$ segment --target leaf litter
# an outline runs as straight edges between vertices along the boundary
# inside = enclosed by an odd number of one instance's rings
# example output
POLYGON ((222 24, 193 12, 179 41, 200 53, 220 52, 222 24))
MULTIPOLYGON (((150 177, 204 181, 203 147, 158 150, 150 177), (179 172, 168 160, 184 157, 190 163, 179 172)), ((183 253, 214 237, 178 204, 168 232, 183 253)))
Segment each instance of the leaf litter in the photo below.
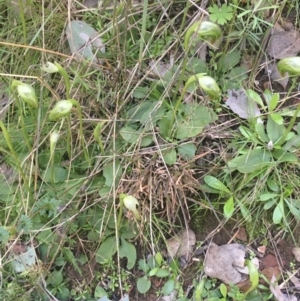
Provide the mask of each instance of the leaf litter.
MULTIPOLYGON (((228 244, 219 246, 215 243, 211 243, 207 251, 205 260, 204 265, 204 271, 208 276, 212 278, 216 278, 227 284, 237 284, 244 281, 248 278, 248 269, 245 265, 246 248, 244 245, 235 243, 233 244, 228 244)), ((254 263, 256 266, 258 262, 256 258, 254 263)))

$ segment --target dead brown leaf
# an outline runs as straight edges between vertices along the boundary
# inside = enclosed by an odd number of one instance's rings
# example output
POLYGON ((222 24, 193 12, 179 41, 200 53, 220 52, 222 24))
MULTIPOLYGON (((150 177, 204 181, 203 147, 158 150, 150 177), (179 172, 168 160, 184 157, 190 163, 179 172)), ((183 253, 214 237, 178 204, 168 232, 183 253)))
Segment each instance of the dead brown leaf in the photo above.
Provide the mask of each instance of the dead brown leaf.
POLYGON ((193 253, 193 249, 196 242, 196 236, 194 232, 190 229, 183 229, 174 236, 166 241, 168 253, 171 257, 184 257, 186 261, 189 261, 193 253))

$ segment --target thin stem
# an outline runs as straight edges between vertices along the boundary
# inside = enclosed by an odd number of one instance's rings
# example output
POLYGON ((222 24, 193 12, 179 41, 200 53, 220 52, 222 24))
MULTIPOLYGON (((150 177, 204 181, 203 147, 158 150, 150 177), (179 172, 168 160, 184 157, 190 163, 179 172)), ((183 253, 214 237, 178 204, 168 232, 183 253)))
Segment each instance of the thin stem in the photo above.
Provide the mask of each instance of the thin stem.
POLYGON ((66 98, 69 99, 70 99, 70 91, 71 87, 70 80, 69 76, 65 69, 60 66, 60 65, 56 63, 56 65, 58 68, 59 73, 60 73, 63 78, 65 82, 66 90, 66 98))
MULTIPOLYGON (((289 134, 293 127, 295 123, 297 117, 300 110, 300 103, 297 107, 293 116, 289 123, 289 124, 286 130, 276 145, 280 146, 284 143, 287 136, 289 134)), ((297 82, 297 78, 295 76, 292 80, 292 84, 288 92, 287 97, 289 97, 289 96, 292 91, 296 86, 297 82)))
POLYGON ((119 231, 122 219, 123 211, 123 209, 124 205, 123 200, 125 196, 125 194, 120 194, 119 198, 120 202, 120 204, 118 216, 117 223, 117 228, 116 226, 118 233, 119 231))

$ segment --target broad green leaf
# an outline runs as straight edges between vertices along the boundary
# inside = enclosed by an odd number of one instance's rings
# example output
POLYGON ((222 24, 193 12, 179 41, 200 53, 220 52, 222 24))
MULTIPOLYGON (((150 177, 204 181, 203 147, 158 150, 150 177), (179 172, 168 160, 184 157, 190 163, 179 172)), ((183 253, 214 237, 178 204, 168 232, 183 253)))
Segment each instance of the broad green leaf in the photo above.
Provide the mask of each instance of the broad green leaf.
POLYGON ((277 149, 272 152, 272 153, 275 159, 277 159, 279 163, 287 162, 296 163, 298 162, 298 158, 297 155, 294 154, 283 150, 281 149, 277 149))
POLYGON ((174 291, 175 287, 175 281, 174 279, 170 279, 166 282, 165 283, 162 288, 162 294, 165 296, 169 295, 174 291))
POLYGON ((203 73, 207 73, 208 69, 206 63, 202 60, 198 58, 194 57, 188 62, 187 67, 190 71, 191 69, 191 73, 194 74, 203 73))
POLYGON ((117 251, 116 238, 115 236, 110 236, 103 241, 100 246, 96 253, 96 262, 101 263, 103 263, 109 259, 111 259, 117 251))
POLYGON ((250 98, 260 105, 263 109, 264 105, 264 104, 259 94, 256 92, 250 89, 249 88, 246 92, 246 93, 248 96, 250 98))
POLYGON ((99 298, 101 298, 108 295, 108 294, 103 287, 102 287, 98 285, 97 285, 95 289, 94 296, 94 297, 98 299, 99 298))
POLYGON ((227 296, 227 288, 225 284, 223 282, 220 286, 220 288, 219 288, 221 293, 224 298, 227 296))
POLYGON ((239 202, 239 207, 243 217, 244 218, 246 222, 251 222, 252 220, 252 216, 250 212, 244 204, 240 203, 239 202))
POLYGON ((197 148, 194 143, 188 142, 190 143, 183 144, 177 147, 177 150, 180 155, 186 160, 190 160, 190 159, 194 158, 195 154, 197 150, 197 148))
POLYGON ((237 65, 241 58, 241 52, 238 50, 233 50, 235 51, 227 52, 224 57, 224 58, 219 60, 218 63, 218 72, 220 72, 225 73, 229 71, 236 65, 237 65))
POLYGON ((279 186, 277 182, 272 178, 269 178, 267 181, 268 188, 274 192, 278 192, 279 190, 279 186))
POLYGON ((134 98, 141 99, 145 98, 148 94, 150 90, 150 88, 148 87, 142 87, 140 86, 138 87, 134 90, 132 95, 134 98))
POLYGON ((230 193, 230 191, 221 181, 214 177, 209 175, 206 175, 204 178, 204 182, 209 186, 215 189, 226 193, 230 193))
POLYGON ((228 162, 228 164, 229 168, 236 169, 240 172, 243 173, 251 173, 255 171, 261 170, 265 167, 270 164, 272 160, 269 152, 263 149, 252 149, 247 152, 247 153, 237 157, 228 162))
POLYGON ((285 202, 288 206, 290 211, 296 219, 300 220, 300 210, 293 205, 293 204, 288 201, 290 200, 285 199, 285 202))
POLYGON ((48 276, 47 280, 47 284, 51 284, 54 287, 58 287, 63 281, 62 269, 58 270, 55 270, 48 276))
POLYGON ((120 180, 122 173, 122 169, 121 164, 119 159, 116 159, 115 162, 111 162, 105 165, 104 166, 103 171, 103 175, 105 178, 105 184, 107 187, 111 187, 113 185, 114 179, 116 184, 120 180))
POLYGON ((170 272, 166 269, 162 268, 158 268, 158 269, 155 274, 156 277, 160 278, 164 278, 170 275, 170 272))
POLYGON ((263 123, 256 123, 255 126, 255 130, 258 136, 261 141, 267 143, 269 142, 269 138, 266 134, 265 129, 265 127, 263 123))
POLYGON ((140 130, 137 130, 132 127, 128 125, 128 126, 123 127, 120 131, 120 133, 123 139, 127 142, 132 144, 136 142, 140 137, 141 139, 141 134, 142 134, 140 130))
POLYGON ((261 202, 262 201, 265 201, 276 198, 280 195, 277 194, 267 193, 265 194, 261 194, 259 198, 261 202))
POLYGON ((123 238, 121 238, 121 245, 119 249, 119 253, 121 258, 126 257, 127 259, 127 269, 129 269, 129 270, 133 268, 135 264, 137 255, 136 254, 136 249, 134 245, 128 242, 123 238))
POLYGON ((100 53, 105 53, 105 46, 102 41, 98 36, 99 36, 98 32, 92 27, 83 21, 74 20, 69 23, 66 30, 68 42, 71 50, 72 54, 81 55, 85 58, 93 61, 97 63, 96 55, 100 53))
POLYGON ((226 218, 230 218, 234 212, 234 201, 233 197, 230 197, 226 202, 224 206, 224 215, 226 218))
POLYGON ((280 200, 276 207, 275 208, 273 212, 273 220, 274 224, 279 224, 281 221, 284 215, 284 205, 283 200, 280 200))
POLYGON ((270 116, 273 120, 274 121, 279 125, 282 125, 283 123, 283 118, 280 114, 276 113, 271 113, 270 116))
POLYGON ((161 136, 166 139, 170 139, 170 137, 168 137, 169 133, 172 129, 172 125, 169 116, 164 116, 160 121, 159 119, 158 124, 161 136))
POLYGON ((265 209, 263 210, 268 210, 273 207, 276 203, 276 200, 272 199, 274 200, 268 201, 265 203, 263 208, 265 209))
POLYGON ((280 125, 277 123, 269 116, 268 118, 267 125, 267 134, 270 140, 275 144, 277 140, 281 138, 281 137, 284 133, 285 132, 285 128, 283 124, 280 125))
POLYGON ((144 272, 145 273, 147 273, 148 272, 150 268, 145 259, 140 259, 138 262, 138 268, 144 272))
POLYGON ((159 267, 154 267, 156 268, 151 269, 149 273, 150 278, 151 277, 155 275, 159 269, 159 267))
POLYGON ((145 147, 148 146, 153 143, 154 139, 153 141, 153 137, 152 133, 148 134, 145 134, 142 138, 140 145, 141 147, 145 147))
POLYGON ((199 105, 186 105, 185 109, 185 113, 184 120, 177 125, 176 134, 176 138, 180 140, 195 137, 203 131, 204 127, 213 122, 217 120, 217 115, 211 110, 205 106, 199 105))
POLYGON ((68 178, 68 171, 67 169, 55 166, 53 167, 50 166, 49 168, 42 172, 42 179, 47 183, 51 183, 53 182, 55 184, 65 182, 68 178))
POLYGON ((246 127, 245 126, 241 126, 240 125, 239 130, 243 136, 247 139, 252 140, 254 137, 254 135, 252 131, 246 127))
MULTIPOLYGON (((293 135, 290 139, 286 139, 287 141, 282 147, 282 149, 288 151, 292 152, 298 150, 300 147, 300 136, 298 135, 293 135)), ((286 137, 289 138, 289 135, 286 137)), ((288 134, 292 133, 294 132, 291 132, 288 134)))
POLYGON ((149 290, 151 286, 151 282, 145 275, 144 277, 138 278, 137 284, 137 288, 139 292, 139 293, 144 294, 149 291, 149 290))
POLYGON ((259 274, 257 269, 254 265, 251 260, 248 259, 245 261, 247 268, 248 266, 249 276, 251 284, 250 288, 244 293, 245 297, 247 295, 257 287, 259 283, 259 274))
POLYGON ((161 266, 161 264, 162 264, 164 259, 163 258, 162 254, 159 252, 158 251, 155 255, 155 259, 159 266, 161 266))
POLYGON ((174 165, 176 163, 177 159, 177 154, 175 149, 173 148, 171 149, 167 149, 169 150, 162 151, 162 154, 164 162, 168 165, 174 165))
POLYGON ((280 98, 279 93, 277 93, 273 94, 273 95, 269 103, 268 102, 269 110, 270 112, 274 110, 276 107, 278 103, 280 98))

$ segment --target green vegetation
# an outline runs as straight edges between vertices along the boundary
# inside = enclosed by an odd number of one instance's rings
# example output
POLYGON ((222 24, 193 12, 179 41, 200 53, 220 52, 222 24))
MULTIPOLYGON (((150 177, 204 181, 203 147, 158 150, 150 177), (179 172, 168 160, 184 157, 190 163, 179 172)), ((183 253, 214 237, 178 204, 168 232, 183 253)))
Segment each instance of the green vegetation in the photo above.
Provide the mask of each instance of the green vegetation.
MULTIPOLYGON (((176 289, 178 301, 212 299, 217 300, 267 300, 271 292, 258 284, 258 270, 247 260, 251 287, 243 293, 235 286, 216 285, 215 279, 193 277, 194 290, 190 297, 185 295, 184 276, 178 259, 164 256, 165 242, 178 228, 187 227, 190 217, 211 211, 223 221, 235 220, 259 236, 263 222, 284 231, 297 243, 293 225, 300 221, 299 189, 300 105, 295 109, 287 104, 295 99, 300 72, 299 56, 274 59, 280 78, 289 77, 287 92, 283 94, 271 87, 263 88, 262 58, 266 52, 264 41, 269 37, 272 28, 288 16, 291 11, 298 12, 292 26, 299 26, 299 5, 297 1, 230 1, 221 5, 218 1, 209 1, 205 8, 200 7, 203 1, 100 1, 97 9, 76 1, 47 1, 41 5, 32 0, 4 1, 0 2, 0 53, 1 67, 0 100, 3 108, 0 112, 0 252, 0 300, 91 300, 129 300, 136 293, 144 294, 154 289, 158 295, 169 295, 176 289), (208 158, 216 146, 218 150, 217 158, 208 158), (252 62, 250 66, 244 63, 248 56, 252 62), (156 289, 156 280, 163 284, 156 289), (241 108, 242 99, 247 100, 241 108)), ((195 225, 206 223, 195 216, 195 225)))

